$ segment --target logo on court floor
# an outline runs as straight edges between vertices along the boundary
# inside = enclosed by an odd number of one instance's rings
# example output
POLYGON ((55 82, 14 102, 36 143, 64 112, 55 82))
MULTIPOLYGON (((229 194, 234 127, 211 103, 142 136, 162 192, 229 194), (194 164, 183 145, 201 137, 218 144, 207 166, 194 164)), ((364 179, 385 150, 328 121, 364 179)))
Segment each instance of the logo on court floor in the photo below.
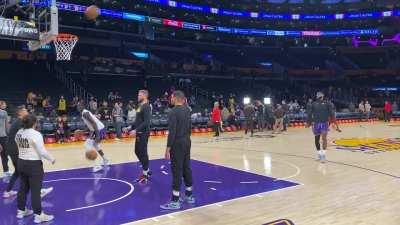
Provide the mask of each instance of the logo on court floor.
POLYGON ((335 146, 336 144, 336 149, 341 150, 346 150, 354 152, 362 152, 368 154, 373 154, 385 152, 390 151, 396 151, 400 150, 400 138, 350 138, 348 139, 338 139, 334 141, 335 146))
POLYGON ((286 219, 282 219, 278 220, 264 224, 265 225, 293 225, 295 224, 291 221, 286 219))

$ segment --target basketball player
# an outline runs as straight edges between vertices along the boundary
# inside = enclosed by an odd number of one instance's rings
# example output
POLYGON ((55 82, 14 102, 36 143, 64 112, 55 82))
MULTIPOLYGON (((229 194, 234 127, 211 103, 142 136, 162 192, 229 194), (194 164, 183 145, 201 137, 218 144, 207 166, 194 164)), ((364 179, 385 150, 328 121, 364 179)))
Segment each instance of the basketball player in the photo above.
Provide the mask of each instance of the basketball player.
POLYGON ((171 160, 172 182, 172 201, 159 207, 162 209, 169 210, 176 210, 181 208, 181 204, 179 200, 182 178, 182 176, 186 187, 185 190, 185 201, 190 204, 195 204, 195 199, 192 193, 193 188, 192 174, 190 163, 190 157, 191 141, 190 137, 191 133, 191 115, 189 108, 184 105, 185 101, 184 93, 180 91, 175 91, 172 95, 171 102, 175 107, 170 111, 169 116, 167 148, 165 154, 165 159, 171 160))
MULTIPOLYGON (((9 136, 8 143, 7 154, 11 159, 12 162, 15 169, 10 179, 6 189, 2 196, 5 198, 9 198, 14 196, 18 193, 17 192, 12 190, 14 186, 16 181, 20 175, 18 169, 18 155, 19 153, 17 144, 15 140, 15 137, 17 133, 22 127, 22 119, 29 114, 25 107, 21 106, 17 107, 16 114, 17 115, 17 119, 12 123, 10 128, 9 131, 9 136)), ((41 196, 42 198, 51 192, 52 192, 53 188, 54 187, 50 187, 48 188, 42 188, 41 191, 41 196)))
POLYGON ((105 167, 109 165, 109 161, 105 156, 103 151, 100 146, 101 140, 105 138, 106 132, 106 130, 104 124, 95 116, 89 111, 89 110, 85 109, 82 112, 82 119, 90 131, 90 139, 94 140, 93 148, 95 149, 102 158, 103 162, 102 165, 95 165, 92 170, 94 173, 99 171, 103 169, 105 167))
POLYGON ((43 164, 42 160, 45 159, 49 161, 53 164, 55 163, 55 159, 49 154, 45 148, 42 134, 35 130, 37 120, 34 115, 28 115, 23 118, 22 123, 23 128, 18 131, 15 138, 19 151, 18 169, 21 181, 18 196, 18 204, 17 218, 20 219, 34 214, 34 223, 40 223, 50 221, 54 219, 54 216, 43 213, 41 203, 41 191, 44 175, 43 164), (30 191, 31 195, 31 202, 33 211, 26 208, 27 195, 30 191))
POLYGON ((149 94, 147 90, 139 90, 138 95, 138 99, 139 105, 136 111, 135 130, 130 131, 131 135, 136 136, 135 143, 135 153, 140 162, 142 166, 143 171, 141 176, 135 181, 141 183, 146 183, 151 175, 151 171, 149 169, 148 145, 148 141, 150 134, 150 122, 152 110, 148 100, 149 94))
POLYGON ((328 101, 324 100, 324 95, 322 92, 318 92, 316 101, 312 103, 308 113, 307 127, 312 125, 312 129, 315 137, 315 145, 318 152, 318 158, 317 160, 323 163, 326 161, 327 137, 329 129, 329 119, 335 116, 333 111, 332 106, 328 101), (321 151, 320 141, 322 135, 322 149, 321 151))

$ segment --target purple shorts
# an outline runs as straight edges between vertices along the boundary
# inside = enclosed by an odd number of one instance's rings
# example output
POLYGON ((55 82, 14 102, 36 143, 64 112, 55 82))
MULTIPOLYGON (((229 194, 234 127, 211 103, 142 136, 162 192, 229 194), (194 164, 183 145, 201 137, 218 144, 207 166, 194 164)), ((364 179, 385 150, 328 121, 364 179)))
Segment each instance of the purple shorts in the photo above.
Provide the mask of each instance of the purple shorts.
MULTIPOLYGON (((107 132, 105 128, 104 128, 100 130, 99 129, 100 140, 104 140, 106 137, 107 132)), ((96 138, 96 134, 94 132, 91 138, 91 139, 95 139, 96 138)))
POLYGON ((329 123, 327 122, 323 122, 325 123, 314 123, 313 128, 313 132, 315 136, 328 133, 329 129, 329 123))

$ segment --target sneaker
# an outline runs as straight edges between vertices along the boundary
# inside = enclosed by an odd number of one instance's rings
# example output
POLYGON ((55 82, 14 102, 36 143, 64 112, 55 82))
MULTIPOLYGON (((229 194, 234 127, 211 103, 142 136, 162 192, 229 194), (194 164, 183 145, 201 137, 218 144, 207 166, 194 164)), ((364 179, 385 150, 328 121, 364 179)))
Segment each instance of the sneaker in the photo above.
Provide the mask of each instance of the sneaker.
POLYGON ((172 201, 163 205, 160 205, 160 208, 166 210, 177 210, 181 208, 181 204, 178 200, 177 202, 172 201))
POLYGON ((5 172, 4 175, 4 177, 10 177, 14 174, 11 172, 5 172))
POLYGON ((148 182, 149 178, 149 173, 148 175, 144 175, 144 174, 142 175, 134 181, 137 183, 139 183, 146 184, 148 182))
POLYGON ((103 166, 105 167, 110 165, 110 161, 109 160, 104 158, 103 161, 103 166))
POLYGON ((45 188, 41 189, 41 198, 45 197, 47 195, 52 192, 54 188, 52 187, 48 187, 50 188, 45 188))
POLYGON ((326 163, 326 156, 325 155, 321 155, 320 159, 321 157, 320 162, 322 163, 326 163))
POLYGON ((93 167, 92 172, 95 173, 101 171, 103 168, 103 166, 99 165, 97 165, 93 167))
POLYGON ((46 214, 42 212, 40 215, 35 214, 34 221, 34 223, 41 223, 50 221, 54 219, 54 216, 50 215, 46 215, 46 214))
POLYGON ((316 161, 321 161, 321 154, 317 153, 317 157, 316 161))
POLYGON ((189 196, 185 196, 184 201, 188 203, 189 204, 195 204, 195 202, 196 202, 194 197, 193 196, 193 195, 189 196))
POLYGON ((15 216, 19 219, 21 219, 25 217, 29 216, 33 214, 33 211, 28 209, 23 210, 25 211, 19 210, 17 212, 17 216, 15 216))
POLYGON ((3 194, 3 198, 10 198, 17 195, 18 192, 12 190, 8 192, 6 190, 3 194))

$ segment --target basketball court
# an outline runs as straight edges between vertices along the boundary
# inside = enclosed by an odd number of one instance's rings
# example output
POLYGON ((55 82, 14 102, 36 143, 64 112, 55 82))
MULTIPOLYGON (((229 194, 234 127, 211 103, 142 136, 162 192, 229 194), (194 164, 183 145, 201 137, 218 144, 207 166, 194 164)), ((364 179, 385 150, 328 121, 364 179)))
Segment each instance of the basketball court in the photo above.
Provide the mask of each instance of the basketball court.
MULTIPOLYGON (((400 143, 396 138, 400 128, 381 123, 361 123, 343 127, 343 133, 332 132, 329 136, 328 162, 324 164, 317 162, 311 130, 304 128, 295 128, 284 134, 273 136, 268 133, 258 133, 252 138, 244 136, 242 132, 225 133, 218 140, 208 135, 197 135, 192 138, 192 163, 195 182, 194 191, 198 202, 194 205, 186 205, 178 212, 160 210, 158 206, 170 198, 170 186, 171 180, 168 163, 163 157, 166 139, 161 137, 151 138, 149 145, 149 150, 153 175, 148 185, 135 184, 134 180, 140 169, 133 152, 133 140, 126 140, 104 144, 104 151, 110 158, 113 165, 103 172, 92 174, 90 168, 91 164, 84 157, 83 144, 73 144, 65 146, 49 146, 49 150, 58 160, 55 166, 45 164, 47 172, 45 179, 44 186, 52 186, 56 189, 43 199, 44 210, 57 216, 53 224, 246 224, 264 224, 274 221, 279 221, 273 224, 302 224, 399 224, 400 218, 397 212, 400 207, 398 203, 400 171, 397 164, 400 157, 400 143)), ((3 218, 0 224, 17 224, 14 214, 16 203, 16 199, 8 199, 1 202, 3 218)), ((22 224, 34 224, 28 217, 22 224)))
MULTIPOLYGON (((150 168, 154 173, 147 185, 133 183, 141 169, 134 154, 134 146, 132 138, 116 142, 106 142, 103 146, 105 154, 110 158, 112 165, 102 172, 94 173, 90 170, 93 164, 85 159, 83 143, 60 145, 49 145, 48 149, 57 160, 55 165, 44 164, 46 172, 44 186, 54 186, 54 191, 43 199, 43 207, 46 212, 55 215, 55 220, 47 224, 64 225, 68 224, 85 225, 105 224, 109 225, 126 224, 227 224, 243 225, 247 224, 304 225, 400 225, 400 204, 398 203, 400 194, 400 155, 399 124, 361 123, 344 126, 342 134, 331 130, 329 137, 329 144, 326 163, 317 162, 313 135, 310 129, 302 128, 290 129, 287 133, 274 135, 269 132, 256 133, 254 137, 245 136, 242 131, 225 133, 217 139, 208 134, 193 135, 192 140, 192 162, 194 181, 194 192, 197 202, 193 205, 184 204, 180 211, 163 211, 158 207, 170 199, 171 185, 171 175, 168 161, 163 159, 167 139, 163 137, 154 137, 149 141, 150 168)), ((3 37, 29 42, 29 49, 35 50, 53 41, 56 46, 57 56, 60 60, 68 60, 72 50, 79 38, 71 34, 62 34, 59 30, 56 4, 53 0, 50 5, 39 8, 34 17, 36 26, 24 21, 1 21, 26 29, 3 31, 3 37)), ((33 218, 21 220, 15 219, 16 205, 16 198, 0 200, 0 225, 33 224, 33 218)), ((0 183, 0 189, 5 189, 5 183, 0 183)))

